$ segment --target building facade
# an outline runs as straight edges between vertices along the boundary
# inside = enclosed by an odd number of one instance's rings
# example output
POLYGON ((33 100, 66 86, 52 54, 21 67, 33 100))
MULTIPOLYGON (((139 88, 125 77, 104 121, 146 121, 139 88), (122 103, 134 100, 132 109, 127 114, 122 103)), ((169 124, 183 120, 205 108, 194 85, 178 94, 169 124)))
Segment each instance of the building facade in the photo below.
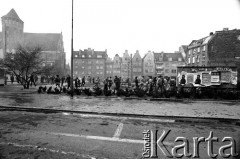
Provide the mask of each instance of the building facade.
POLYGON ((121 75, 121 64, 122 58, 117 54, 116 54, 113 59, 113 76, 117 76, 120 77, 121 75))
POLYGON ((123 53, 121 64, 121 76, 122 80, 126 80, 127 78, 131 79, 131 57, 128 52, 128 50, 124 50, 126 51, 123 53))
POLYGON ((162 52, 160 53, 154 53, 154 57, 155 67, 155 75, 157 76, 161 76, 159 75, 164 76, 164 64, 163 57, 164 53, 162 52))
POLYGON ((111 58, 107 58, 106 63, 106 77, 113 77, 113 62, 111 58))
POLYGON ((211 32, 207 37, 202 38, 198 40, 193 40, 188 46, 187 62, 189 66, 236 66, 236 60, 240 55, 240 30, 235 29, 233 30, 229 30, 225 28, 221 31, 217 31, 214 33, 211 32))
POLYGON ((155 76, 155 69, 154 56, 153 52, 149 51, 148 51, 143 58, 143 76, 155 76))
POLYGON ((106 61, 108 57, 107 54, 107 50, 103 51, 94 51, 93 49, 89 48, 87 49, 76 51, 74 51, 73 60, 74 67, 73 68, 74 76, 76 77, 80 77, 82 78, 83 76, 88 77, 86 76, 97 77, 104 79, 106 76, 106 61))
POLYGON ((136 76, 137 77, 142 76, 142 59, 140 55, 138 50, 137 50, 132 59, 132 77, 133 75, 132 79, 134 80, 136 76))

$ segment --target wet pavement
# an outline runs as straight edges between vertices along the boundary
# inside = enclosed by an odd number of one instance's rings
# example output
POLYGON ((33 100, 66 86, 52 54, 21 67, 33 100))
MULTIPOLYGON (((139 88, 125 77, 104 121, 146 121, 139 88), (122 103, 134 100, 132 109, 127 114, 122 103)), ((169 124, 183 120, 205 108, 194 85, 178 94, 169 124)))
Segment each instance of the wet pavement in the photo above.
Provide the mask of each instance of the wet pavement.
POLYGON ((114 98, 110 97, 106 97, 102 98, 91 96, 76 96, 72 97, 65 95, 39 94, 35 92, 29 92, 22 93, 15 93, 11 92, 7 93, 0 93, 0 106, 13 106, 26 107, 43 108, 58 109, 90 112, 107 113, 130 114, 148 115, 169 116, 203 117, 216 118, 221 118, 240 119, 240 102, 222 101, 182 101, 153 101, 133 99, 129 99, 118 97, 114 98))

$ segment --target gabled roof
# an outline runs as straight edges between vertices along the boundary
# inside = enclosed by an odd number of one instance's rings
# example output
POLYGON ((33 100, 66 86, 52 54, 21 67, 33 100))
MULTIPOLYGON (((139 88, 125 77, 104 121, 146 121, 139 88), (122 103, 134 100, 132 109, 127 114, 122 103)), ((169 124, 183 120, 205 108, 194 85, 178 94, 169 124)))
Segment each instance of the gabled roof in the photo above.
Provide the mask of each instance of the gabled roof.
POLYGON ((30 46, 30 47, 34 47, 38 46, 42 48, 42 51, 60 51, 58 46, 60 41, 62 37, 61 38, 61 33, 24 33, 24 44, 30 46))
POLYGON ((167 62, 169 58, 172 58, 172 61, 178 61, 178 58, 182 58, 182 57, 181 53, 164 53, 163 56, 163 61, 167 62))
POLYGON ((13 9, 12 9, 5 15, 1 17, 4 18, 8 18, 19 21, 23 23, 23 22, 19 17, 15 10, 13 9))

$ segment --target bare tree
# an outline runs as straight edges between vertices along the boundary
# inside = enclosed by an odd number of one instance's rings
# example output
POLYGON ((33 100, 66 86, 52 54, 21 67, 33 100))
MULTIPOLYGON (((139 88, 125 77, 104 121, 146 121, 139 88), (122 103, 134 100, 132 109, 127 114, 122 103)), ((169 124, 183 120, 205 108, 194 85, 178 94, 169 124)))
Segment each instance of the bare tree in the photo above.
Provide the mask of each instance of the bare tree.
POLYGON ((29 88, 30 80, 31 75, 36 75, 49 72, 52 70, 52 67, 48 66, 43 66, 43 60, 41 57, 41 48, 39 47, 32 47, 34 48, 19 46, 16 50, 16 52, 14 53, 7 53, 4 59, 3 61, 2 59, 2 65, 15 75, 18 80, 23 86, 26 90, 27 89, 29 88))

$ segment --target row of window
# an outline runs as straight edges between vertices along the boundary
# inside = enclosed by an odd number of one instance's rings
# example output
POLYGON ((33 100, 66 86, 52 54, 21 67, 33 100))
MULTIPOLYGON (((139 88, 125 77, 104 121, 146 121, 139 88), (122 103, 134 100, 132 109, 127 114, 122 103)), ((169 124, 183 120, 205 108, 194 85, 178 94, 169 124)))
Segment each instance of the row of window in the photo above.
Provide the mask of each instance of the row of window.
MULTIPOLYGON (((78 74, 85 74, 84 70, 83 72, 81 72, 75 71, 76 76, 78 74)), ((95 72, 95 74, 102 75, 103 75, 103 72, 99 71, 101 72, 95 72)), ((92 72, 88 71, 89 72, 85 72, 88 74, 92 74, 92 72)))
POLYGON ((204 45, 205 46, 194 48, 195 49, 190 49, 188 52, 189 56, 192 54, 200 53, 201 49, 203 53, 205 50, 206 52, 206 46, 204 45))
MULTIPOLYGON (((104 69, 104 67, 102 66, 96 66, 96 69, 104 69)), ((91 68, 93 67, 90 66, 86 67, 88 69, 93 69, 91 68)), ((84 69, 86 68, 84 67, 86 66, 83 66, 80 68, 84 69)), ((80 67, 77 66, 74 67, 77 69, 80 67)))
MULTIPOLYGON (((97 58, 102 58, 102 55, 97 55, 97 58)), ((85 55, 81 55, 82 59, 83 58, 87 57, 85 55)), ((93 55, 88 55, 89 58, 93 57, 91 56, 93 55)), ((76 55, 74 57, 76 58, 80 56, 76 55)))
MULTIPOLYGON (((196 55, 198 56, 188 57, 188 61, 189 65, 191 63, 195 64, 193 63, 199 63, 201 59, 201 56, 200 55, 196 55)), ((202 62, 205 62, 206 58, 206 57, 203 53, 202 58, 202 62)))
MULTIPOLYGON (((75 64, 79 64, 77 63, 81 64, 80 63, 86 64, 84 63, 90 64, 95 63, 92 61, 77 61, 76 59, 75 64)), ((97 60, 95 62, 97 64, 104 64, 104 61, 99 60, 101 61, 97 60)))

